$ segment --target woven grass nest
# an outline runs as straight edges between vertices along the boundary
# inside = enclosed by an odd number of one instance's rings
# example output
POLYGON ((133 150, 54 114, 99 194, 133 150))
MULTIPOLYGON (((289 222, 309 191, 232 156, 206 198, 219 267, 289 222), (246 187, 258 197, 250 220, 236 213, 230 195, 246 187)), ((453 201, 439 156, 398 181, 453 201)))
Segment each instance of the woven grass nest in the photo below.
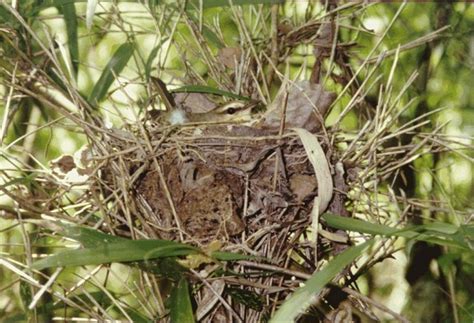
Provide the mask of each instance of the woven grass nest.
POLYGON ((173 211, 167 198, 166 190, 151 162, 137 182, 137 191, 149 205, 152 212, 147 219, 162 228, 159 236, 169 239, 176 239, 180 228, 185 239, 201 244, 216 240, 241 243, 239 236, 243 234, 252 240, 258 240, 258 236, 270 231, 276 233, 274 242, 285 240, 282 235, 284 227, 300 226, 307 224, 312 199, 316 193, 317 182, 311 166, 307 160, 304 149, 293 135, 280 139, 269 134, 256 134, 255 129, 240 126, 224 127, 217 126, 205 129, 203 134, 198 137, 194 136, 191 129, 170 135, 169 139, 181 145, 171 144, 162 153, 158 159, 177 214, 177 220, 173 215, 173 211))
MULTIPOLYGON (((111 136, 107 144, 114 150, 124 152, 109 160, 103 171, 106 185, 102 185, 105 195, 109 197, 121 187, 122 174, 113 179, 115 173, 111 167, 116 162, 123 163, 133 181, 130 186, 140 214, 135 218, 148 224, 156 236, 165 239, 182 240, 204 245, 214 240, 219 240, 228 244, 255 243, 268 233, 277 241, 284 242, 291 232, 303 230, 310 224, 310 214, 314 197, 318 194, 318 184, 314 169, 298 135, 290 128, 301 127, 315 133, 321 130, 321 118, 334 99, 334 94, 323 90, 320 85, 311 85, 305 81, 297 83, 286 92, 288 97, 277 98, 274 105, 282 105, 282 99, 286 99, 286 110, 285 130, 280 132, 280 111, 265 115, 266 124, 243 125, 230 123, 216 124, 183 125, 172 127, 152 122, 147 123, 146 130, 153 153, 146 152, 142 149, 130 149, 130 141, 143 142, 132 133, 121 131, 119 135, 111 136), (294 118, 289 114, 298 114, 294 118), (318 112, 312 110, 317 106, 318 112)), ((327 140, 321 140, 322 146, 326 145, 327 140)), ((257 255, 263 250, 254 250, 257 255)))
MULTIPOLYGON (((211 248, 261 257, 271 263, 270 267, 285 269, 296 264, 295 257, 299 259, 298 270, 310 274, 315 271, 315 265, 330 244, 331 250, 337 250, 341 245, 320 235, 317 245, 310 230, 313 222, 314 203, 321 194, 320 175, 315 170, 322 164, 309 156, 316 153, 310 144, 304 144, 303 134, 319 143, 327 174, 321 176, 331 177, 330 171, 334 171, 329 141, 322 129, 322 119, 335 98, 335 94, 324 90, 321 85, 302 81, 284 86, 264 115, 256 122, 246 125, 229 123, 170 126, 151 121, 133 132, 115 131, 107 140, 104 146, 110 153, 101 169, 102 175, 97 184, 109 204, 115 206, 108 221, 116 233, 137 238, 154 238, 179 241, 195 245, 204 250, 211 248)), ((341 210, 341 199, 334 198, 332 186, 325 189, 325 201, 319 200, 319 214, 326 209, 341 210)), ((199 261, 189 266, 209 277, 217 267, 211 261, 199 261)), ((245 264, 236 262, 226 264, 229 271, 245 275, 245 264)), ((271 287, 279 282, 269 277, 248 280, 271 287)), ((242 286, 242 281, 227 276, 224 282, 242 286)), ((279 299, 283 300, 289 291, 280 288, 279 299)), ((205 293, 196 293, 196 302, 202 301, 205 293)))

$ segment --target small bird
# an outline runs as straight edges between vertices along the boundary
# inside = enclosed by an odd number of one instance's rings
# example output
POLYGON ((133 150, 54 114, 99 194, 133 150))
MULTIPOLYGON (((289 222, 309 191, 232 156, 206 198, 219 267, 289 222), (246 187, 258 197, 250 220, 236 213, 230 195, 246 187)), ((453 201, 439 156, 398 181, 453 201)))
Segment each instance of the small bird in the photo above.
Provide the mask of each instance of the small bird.
POLYGON ((255 101, 244 102, 240 101, 231 101, 215 108, 210 111, 202 113, 187 113, 183 110, 179 108, 176 108, 166 113, 166 122, 172 125, 176 125, 190 123, 242 123, 252 121, 252 109, 258 106, 259 102, 255 101))
POLYGON ((156 77, 151 77, 152 83, 157 91, 160 98, 164 104, 166 109, 165 111, 158 111, 157 118, 162 122, 174 125, 178 125, 190 123, 241 123, 251 121, 252 115, 252 110, 259 105, 259 101, 252 100, 247 102, 239 101, 232 101, 219 106, 207 112, 201 113, 189 113, 179 107, 171 94, 167 89, 165 83, 156 77))

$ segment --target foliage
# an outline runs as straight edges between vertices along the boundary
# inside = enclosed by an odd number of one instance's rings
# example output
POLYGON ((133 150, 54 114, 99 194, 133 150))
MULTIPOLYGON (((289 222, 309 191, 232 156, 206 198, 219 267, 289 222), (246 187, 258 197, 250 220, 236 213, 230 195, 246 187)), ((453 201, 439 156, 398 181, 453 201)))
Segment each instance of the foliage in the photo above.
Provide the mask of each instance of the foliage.
MULTIPOLYGON (((474 236, 472 221, 473 169, 472 129, 474 94, 470 88, 474 81, 471 37, 474 26, 474 7, 461 3, 420 3, 323 4, 269 0, 160 2, 29 0, 0 4, 0 84, 2 120, 0 132, 2 240, 5 247, 0 259, 2 283, 0 298, 6 304, 0 316, 12 320, 48 320, 61 314, 65 319, 78 318, 147 321, 168 317, 175 322, 188 322, 219 315, 245 321, 335 317, 350 308, 353 315, 415 321, 471 321, 474 306, 472 285, 474 236), (161 98, 151 84, 153 76, 164 80, 171 93, 201 93, 215 101, 258 99, 268 106, 288 80, 314 79, 338 95, 325 120, 322 145, 327 148, 336 188, 333 199, 341 198, 342 209, 293 220, 305 229, 280 241, 268 241, 264 228, 273 225, 269 218, 262 230, 234 245, 196 243, 196 237, 171 240, 159 236, 145 219, 135 218, 147 213, 137 207, 134 169, 124 167, 129 151, 141 151, 143 157, 155 154, 146 123, 151 104, 158 106, 161 98), (331 304, 327 283, 337 284, 345 300, 331 304), (364 308, 346 304, 351 298, 364 303, 364 308), (327 25, 337 26, 337 33, 328 38, 327 25), (404 295, 407 304, 393 301, 393 295, 404 295), (111 176, 117 180, 116 189, 108 191, 111 176), (341 183, 336 181, 340 167, 346 170, 341 183), (116 140, 128 144, 121 150, 111 144, 116 140), (402 274, 392 275, 389 267, 401 268, 402 274), (235 55, 225 62, 225 48, 235 55), (279 247, 286 258, 273 256, 279 247), (378 266, 392 261, 393 266, 378 266), (428 301, 440 306, 426 306, 428 301)), ((305 199, 302 209, 313 204, 305 199)), ((287 228, 279 222, 278 231, 287 228)))

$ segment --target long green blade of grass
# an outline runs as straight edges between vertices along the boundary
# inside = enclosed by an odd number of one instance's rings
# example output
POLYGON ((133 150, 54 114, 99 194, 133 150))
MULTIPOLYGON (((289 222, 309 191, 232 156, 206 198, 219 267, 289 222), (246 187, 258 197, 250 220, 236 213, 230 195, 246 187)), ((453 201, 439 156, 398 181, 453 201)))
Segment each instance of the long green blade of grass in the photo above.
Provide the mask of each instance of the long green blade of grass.
POLYGON ((195 322, 189 290, 188 281, 184 278, 182 278, 172 291, 170 298, 170 318, 172 323, 191 323, 195 322))
POLYGON ((353 246, 337 256, 332 260, 321 270, 315 273, 306 281, 305 286, 298 288, 283 304, 278 310, 270 321, 270 323, 290 322, 294 322, 296 318, 306 310, 314 301, 314 296, 318 294, 324 287, 327 284, 347 266, 359 256, 371 245, 373 241, 369 240, 357 246, 353 246))
POLYGON ((426 225, 415 225, 400 229, 380 224, 372 223, 366 221, 334 215, 335 214, 325 213, 321 217, 330 227, 373 235, 390 236, 401 237, 409 239, 420 240, 445 246, 454 247, 465 249, 470 249, 468 242, 470 238, 469 235, 464 234, 464 226, 460 227, 447 223, 434 222, 426 225))
POLYGON ((61 6, 58 6, 58 8, 62 13, 64 17, 68 39, 68 45, 70 56, 71 61, 74 73, 74 77, 77 78, 79 58, 78 33, 78 27, 77 22, 76 11, 74 3, 66 3, 61 6))
POLYGON ((154 60, 159 50, 164 42, 168 40, 168 39, 166 36, 158 45, 153 48, 148 57, 145 66, 145 77, 147 81, 149 81, 152 69, 153 60, 154 60))
POLYGON ((117 243, 123 241, 129 241, 128 239, 117 236, 110 235, 87 227, 59 224, 63 229, 62 235, 69 238, 77 241, 81 243, 83 247, 88 248, 93 248, 98 247, 106 243, 117 243))
POLYGON ((124 241, 108 243, 104 242, 102 245, 90 248, 63 251, 38 261, 33 264, 33 268, 40 270, 45 268, 71 266, 94 265, 108 263, 137 261, 176 256, 183 256, 199 252, 197 248, 172 241, 160 240, 124 240, 124 241))
MULTIPOLYGON (((224 47, 225 47, 225 45, 217 36, 215 32, 211 30, 208 26, 204 25, 202 25, 202 33, 208 43, 213 45, 220 49, 224 47)), ((194 15, 194 11, 188 11, 188 15, 189 19, 193 21, 196 25, 199 25, 199 19, 194 15)))
POLYGON ((115 79, 115 77, 119 75, 128 62, 134 51, 135 47, 133 43, 125 43, 118 48, 114 53, 112 57, 104 69, 99 79, 95 85, 93 89, 88 98, 89 102, 95 106, 99 102, 104 99, 110 86, 111 86, 115 79))

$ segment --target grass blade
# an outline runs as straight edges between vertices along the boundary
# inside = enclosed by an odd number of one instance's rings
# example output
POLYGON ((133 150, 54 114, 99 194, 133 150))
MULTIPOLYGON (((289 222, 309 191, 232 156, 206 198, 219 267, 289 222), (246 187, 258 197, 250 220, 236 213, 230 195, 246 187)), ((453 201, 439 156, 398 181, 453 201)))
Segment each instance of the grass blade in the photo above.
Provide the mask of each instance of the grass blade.
POLYGON ((215 46, 220 49, 224 47, 225 47, 225 45, 217 36, 215 32, 211 30, 208 26, 200 24, 198 18, 192 14, 194 13, 190 11, 188 11, 188 15, 189 19, 193 21, 196 25, 201 25, 202 30, 202 34, 209 44, 211 44, 215 46))
POLYGON ((149 81, 152 69, 152 64, 159 50, 164 42, 168 40, 167 36, 166 38, 165 38, 161 41, 159 45, 155 46, 150 53, 147 59, 145 66, 145 77, 147 81, 149 81))
POLYGON ((78 27, 76 17, 76 12, 74 3, 65 3, 57 8, 63 13, 67 34, 68 40, 68 46, 70 54, 70 57, 73 68, 74 73, 74 77, 77 78, 79 58, 78 35, 78 27))
POLYGON ((332 260, 321 270, 315 273, 306 281, 305 286, 298 288, 283 304, 278 310, 270 321, 270 323, 285 322, 294 322, 298 315, 302 314, 314 302, 314 296, 318 294, 324 287, 327 284, 347 266, 359 256, 372 244, 371 240, 357 246, 353 246, 337 256, 332 260))
POLYGON ((172 291, 170 298, 170 317, 172 323, 190 323, 195 322, 192 307, 188 283, 186 279, 182 278, 172 291))
POLYGON ((99 246, 93 248, 89 248, 63 251, 34 263, 32 267, 39 270, 52 267, 95 265, 107 263, 136 261, 175 256, 182 256, 197 253, 199 249, 172 241, 160 240, 124 240, 124 241, 108 243, 106 242, 99 246))
POLYGON ((466 249, 470 249, 467 238, 460 232, 464 229, 448 223, 439 223, 434 222, 429 224, 412 226, 406 228, 400 229, 380 224, 372 223, 366 221, 334 215, 335 214, 326 213, 322 215, 322 217, 328 225, 334 228, 358 232, 372 235, 393 236, 424 241, 441 245, 466 249))
POLYGON ((69 238, 80 242, 83 247, 88 248, 93 248, 98 247, 106 243, 117 243, 123 241, 130 241, 124 238, 107 234, 87 227, 75 226, 60 224, 63 229, 62 235, 69 238))
POLYGON ((102 100, 103 100, 106 95, 109 88, 112 84, 115 79, 115 76, 118 76, 128 62, 134 51, 135 47, 133 43, 125 43, 118 48, 115 52, 105 68, 102 73, 99 79, 95 85, 88 99, 91 104, 95 105, 102 100))

